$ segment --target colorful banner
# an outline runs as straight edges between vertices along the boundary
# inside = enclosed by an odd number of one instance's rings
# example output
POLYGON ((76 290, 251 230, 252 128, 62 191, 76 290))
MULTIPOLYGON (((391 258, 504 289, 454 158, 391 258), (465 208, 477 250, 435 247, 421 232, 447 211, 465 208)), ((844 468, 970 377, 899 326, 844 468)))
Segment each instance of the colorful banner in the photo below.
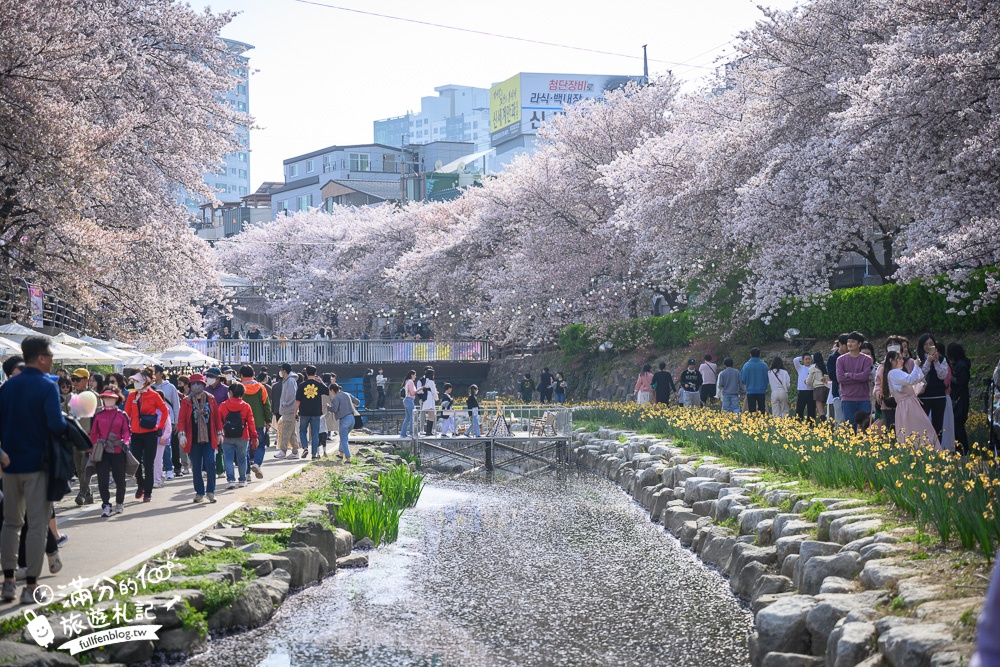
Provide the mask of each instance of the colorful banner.
POLYGON ((29 286, 29 309, 32 327, 41 329, 44 325, 44 292, 42 288, 37 286, 29 286))

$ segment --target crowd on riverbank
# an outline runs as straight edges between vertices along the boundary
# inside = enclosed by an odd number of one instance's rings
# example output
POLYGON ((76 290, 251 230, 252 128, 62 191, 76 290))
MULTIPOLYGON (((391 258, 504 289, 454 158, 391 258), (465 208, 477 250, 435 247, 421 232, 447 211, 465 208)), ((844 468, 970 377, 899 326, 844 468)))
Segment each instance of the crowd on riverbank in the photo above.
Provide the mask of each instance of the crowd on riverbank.
POLYGON ((953 342, 946 346, 929 333, 921 336, 913 350, 906 336, 888 336, 880 350, 857 331, 837 336, 829 353, 807 351, 787 362, 778 355, 766 363, 758 347, 750 350, 750 358, 740 367, 728 356, 719 364, 708 354, 700 363, 692 357, 676 379, 663 362, 656 373, 646 364, 637 379, 632 393, 639 403, 670 403, 675 393, 678 405, 693 407, 721 404, 721 409, 728 412, 765 412, 769 401, 772 416, 815 420, 848 425, 855 430, 873 428, 894 432, 899 443, 916 441, 934 448, 967 452, 970 444, 966 427, 970 405, 970 362, 961 343, 953 342), (790 370, 795 371, 794 411, 790 402, 793 379, 790 370))
POLYGON ((31 603, 46 556, 52 574, 63 568, 58 549, 61 538, 52 506, 76 489, 75 504, 82 506, 100 502, 102 518, 124 514, 127 493, 143 504, 151 502, 154 492, 172 480, 189 477, 194 490, 193 503, 216 503, 217 477, 225 476, 226 490, 235 490, 264 477, 265 453, 273 433, 277 437, 275 458, 316 459, 327 456, 327 445, 337 438, 336 458, 348 465, 353 461, 348 439, 356 423, 360 401, 337 384, 335 374, 318 375, 315 367, 307 364, 299 375, 285 362, 274 380, 250 366, 213 368, 169 378, 162 365, 102 375, 83 368, 54 370, 49 338, 30 336, 21 343, 22 355, 7 357, 2 366, 7 381, 0 385, 0 436, 4 522, 0 537, 0 562, 5 575, 0 598, 7 602, 16 599, 16 581, 26 580, 20 602, 31 603))

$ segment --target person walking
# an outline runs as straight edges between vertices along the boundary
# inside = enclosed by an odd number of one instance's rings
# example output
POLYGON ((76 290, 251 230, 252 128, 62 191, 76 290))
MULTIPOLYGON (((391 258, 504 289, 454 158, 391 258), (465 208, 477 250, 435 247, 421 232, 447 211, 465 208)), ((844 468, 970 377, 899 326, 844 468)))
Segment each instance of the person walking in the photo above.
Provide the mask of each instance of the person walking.
POLYGON ((699 372, 702 377, 702 384, 699 391, 702 404, 708 404, 715 399, 717 391, 718 372, 718 366, 713 362, 711 354, 706 354, 702 363, 699 368, 699 372))
POLYGON ((849 334, 845 333, 840 335, 834 342, 832 351, 827 360, 826 364, 826 368, 833 371, 830 375, 830 390, 834 414, 835 423, 840 423, 847 420, 843 409, 839 383, 836 372, 837 366, 837 360, 840 356, 848 354, 848 346, 849 334))
POLYGON ((329 389, 316 374, 317 370, 315 366, 310 365, 305 367, 306 380, 297 387, 295 407, 295 415, 299 422, 299 435, 303 459, 309 455, 311 442, 311 459, 319 458, 320 431, 322 427, 322 417, 324 413, 323 396, 330 394, 329 389))
POLYGON ((549 367, 547 366, 543 368, 537 388, 542 403, 551 403, 552 401, 555 378, 550 371, 549 367))
POLYGON ((632 390, 638 404, 642 404, 651 403, 653 398, 653 390, 652 386, 653 376, 651 364, 645 364, 642 369, 632 390))
POLYGON ((653 380, 652 384, 654 391, 656 403, 669 404, 671 395, 676 389, 673 378, 671 373, 667 371, 665 362, 658 363, 658 371, 653 374, 653 380))
POLYGON ((279 373, 280 379, 280 389, 278 393, 280 400, 278 414, 278 444, 279 450, 273 457, 281 459, 287 457, 289 448, 293 457, 298 458, 299 441, 296 432, 296 413, 297 375, 292 372, 290 364, 286 362, 281 365, 279 373))
POLYGON ((401 439, 410 438, 413 434, 412 432, 414 428, 413 415, 415 408, 416 385, 415 381, 416 375, 416 370, 410 370, 407 373, 403 388, 403 420, 399 436, 401 439))
POLYGON ((377 402, 376 409, 381 410, 385 410, 386 392, 386 387, 388 380, 384 373, 383 369, 379 368, 375 379, 377 394, 377 402))
POLYGON ((118 407, 122 396, 116 391, 106 390, 100 394, 102 406, 92 419, 90 433, 91 441, 96 444, 103 441, 103 451, 99 461, 94 464, 99 492, 102 504, 102 517, 108 518, 114 514, 123 514, 126 491, 126 449, 129 445, 131 435, 128 416, 118 407), (110 480, 114 477, 116 501, 112 509, 110 496, 110 480))
POLYGON ((47 377, 52 369, 53 358, 48 339, 40 336, 28 336, 21 342, 24 368, 0 386, 0 441, 3 445, 0 462, 4 469, 3 529, 0 533, 0 562, 4 575, 0 598, 9 602, 17 598, 15 572, 17 568, 21 529, 27 516, 27 529, 25 539, 26 561, 26 584, 20 596, 21 604, 32 604, 43 562, 52 503, 49 499, 48 474, 45 462, 51 437, 65 433, 68 427, 66 417, 62 414, 58 386, 47 377))
POLYGON ((824 421, 827 417, 826 405, 830 394, 830 381, 824 361, 822 353, 817 352, 813 354, 812 364, 807 379, 807 384, 812 388, 814 401, 816 408, 816 413, 818 421, 824 421))
POLYGON ((797 391, 796 414, 799 419, 806 418, 815 420, 816 415, 816 406, 812 387, 809 383, 809 376, 812 369, 813 357, 810 353, 803 353, 801 357, 794 357, 793 363, 797 373, 797 391))
POLYGON ((702 379, 701 375, 696 368, 696 360, 692 358, 688 360, 687 367, 681 374, 680 379, 680 384, 683 391, 683 402, 686 407, 701 407, 700 390, 702 379))
POLYGON ((785 417, 789 416, 790 410, 789 397, 788 393, 790 386, 790 374, 785 370, 783 361, 781 357, 775 357, 772 361, 768 378, 771 394, 772 415, 775 417, 785 417))
POLYGON ((375 404, 373 386, 375 377, 373 369, 369 368, 363 377, 362 385, 363 389, 364 405, 364 410, 372 410, 375 404))
MULTIPOLYGON (((87 469, 87 464, 90 458, 90 452, 74 448, 73 453, 75 467, 79 484, 79 490, 75 499, 76 505, 90 504, 94 502, 90 483, 91 475, 87 469)), ((86 368, 76 368, 69 377, 72 387, 72 394, 77 395, 91 393, 99 404, 98 394, 89 389, 90 373, 86 368)), ((91 426, 91 418, 81 417, 79 422, 84 431, 89 433, 91 426)))
POLYGON ((480 408, 478 400, 478 386, 474 384, 469 387, 469 395, 466 401, 466 405, 470 419, 470 427, 467 435, 470 437, 481 437, 480 422, 480 408))
POLYGON ((436 373, 433 368, 427 368, 425 372, 417 392, 422 394, 421 408, 425 429, 425 435, 433 435, 436 412, 436 404, 439 398, 434 378, 436 373))
POLYGON ((252 411, 254 420, 254 428, 256 432, 256 445, 252 452, 252 456, 248 458, 248 480, 250 472, 258 479, 264 478, 261 468, 264 462, 265 450, 269 443, 268 428, 272 419, 271 404, 266 386, 254 378, 254 368, 249 365, 243 365, 240 369, 241 383, 244 388, 243 400, 249 405, 252 411))
POLYGON ((755 347, 750 350, 750 358, 744 365, 740 373, 740 379, 746 389, 747 403, 747 411, 751 413, 756 412, 766 413, 765 402, 766 391, 769 385, 768 376, 769 370, 766 363, 760 357, 761 352, 759 348, 755 347))
POLYGON ((455 432, 455 423, 453 406, 454 404, 454 399, 452 395, 453 388, 452 384, 446 382, 443 386, 441 401, 441 436, 453 436, 455 432))
POLYGON ((207 389, 205 376, 199 373, 192 373, 189 379, 190 394, 182 400, 178 424, 180 445, 189 456, 195 493, 194 503, 201 503, 207 499, 211 503, 216 502, 215 495, 216 486, 215 457, 223 432, 221 416, 215 398, 207 389), (203 477, 207 472, 207 484, 203 477))
POLYGON ((847 336, 847 354, 840 354, 836 360, 835 373, 839 388, 843 421, 850 423, 854 431, 859 431, 855 416, 860 412, 871 413, 870 386, 873 358, 861 352, 861 346, 866 340, 860 332, 854 331, 847 336))
POLYGON ((741 379, 741 372, 734 369, 734 359, 726 357, 723 361, 724 368, 716 377, 716 382, 717 390, 721 395, 722 411, 740 414, 740 393, 743 386, 741 379))
POLYGON ((153 374, 152 370, 147 368, 135 374, 130 379, 135 390, 126 398, 125 411, 129 417, 131 430, 130 449, 140 464, 135 476, 137 487, 135 498, 150 503, 155 479, 154 472, 158 441, 169 420, 169 408, 157 392, 151 389, 153 374))
POLYGON ((338 421, 339 447, 338 459, 342 459, 349 464, 353 461, 349 445, 349 434, 354 425, 354 412, 361 403, 347 392, 343 390, 341 386, 335 383, 330 389, 333 396, 330 405, 330 409, 338 421))
POLYGON ((567 383, 562 372, 557 372, 554 380, 553 389, 555 403, 562 404, 566 402, 567 383))
POLYGON ((259 446, 258 435, 252 407, 243 399, 246 389, 242 383, 233 383, 229 388, 230 397, 218 409, 223 432, 222 447, 228 490, 236 488, 237 478, 241 489, 247 485, 248 453, 259 446))
POLYGON ((170 480, 181 473, 181 455, 177 435, 177 425, 180 403, 180 394, 177 388, 167 380, 164 367, 160 365, 153 365, 154 377, 153 388, 161 393, 168 407, 171 432, 165 451, 162 465, 165 471, 164 478, 170 480))
POLYGON ((205 372, 206 390, 214 397, 217 406, 228 399, 228 387, 224 379, 224 372, 216 367, 211 367, 205 372))
POLYGON ((519 387, 519 390, 523 403, 527 404, 531 402, 533 394, 535 390, 535 385, 529 374, 525 373, 519 387))

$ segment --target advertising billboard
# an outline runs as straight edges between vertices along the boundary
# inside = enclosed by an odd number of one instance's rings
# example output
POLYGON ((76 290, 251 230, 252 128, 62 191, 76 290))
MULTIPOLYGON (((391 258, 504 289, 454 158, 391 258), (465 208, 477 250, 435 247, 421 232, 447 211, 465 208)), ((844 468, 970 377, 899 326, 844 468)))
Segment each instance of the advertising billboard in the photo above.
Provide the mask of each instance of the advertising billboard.
POLYGON ((520 73, 490 88, 491 141, 493 145, 520 134, 536 134, 541 124, 570 105, 583 99, 601 98, 608 91, 620 88, 630 81, 642 82, 642 76, 533 73, 520 73))

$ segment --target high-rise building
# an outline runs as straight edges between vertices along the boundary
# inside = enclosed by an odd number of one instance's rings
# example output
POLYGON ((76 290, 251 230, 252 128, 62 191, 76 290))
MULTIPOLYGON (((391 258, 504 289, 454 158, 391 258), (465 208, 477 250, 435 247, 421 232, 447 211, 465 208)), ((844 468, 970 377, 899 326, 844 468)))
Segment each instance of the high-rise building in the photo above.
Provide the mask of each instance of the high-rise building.
POLYGON ((469 86, 445 85, 434 88, 439 95, 422 97, 420 112, 409 112, 401 116, 374 121, 374 139, 376 143, 397 147, 428 144, 435 141, 473 143, 476 151, 489 150, 489 89, 469 86))
MULTIPOLYGON (((225 156, 219 171, 206 174, 205 183, 217 190, 216 197, 223 203, 239 203, 241 198, 250 194, 250 173, 249 128, 240 124, 237 128, 239 149, 235 152, 225 156)), ((253 48, 250 44, 228 39, 223 39, 227 46, 237 57, 238 63, 236 73, 240 80, 235 90, 229 91, 226 96, 227 103, 240 112, 249 114, 249 77, 248 58, 243 54, 253 48)), ((193 219, 200 217, 200 208, 204 202, 185 194, 184 203, 193 219)))

